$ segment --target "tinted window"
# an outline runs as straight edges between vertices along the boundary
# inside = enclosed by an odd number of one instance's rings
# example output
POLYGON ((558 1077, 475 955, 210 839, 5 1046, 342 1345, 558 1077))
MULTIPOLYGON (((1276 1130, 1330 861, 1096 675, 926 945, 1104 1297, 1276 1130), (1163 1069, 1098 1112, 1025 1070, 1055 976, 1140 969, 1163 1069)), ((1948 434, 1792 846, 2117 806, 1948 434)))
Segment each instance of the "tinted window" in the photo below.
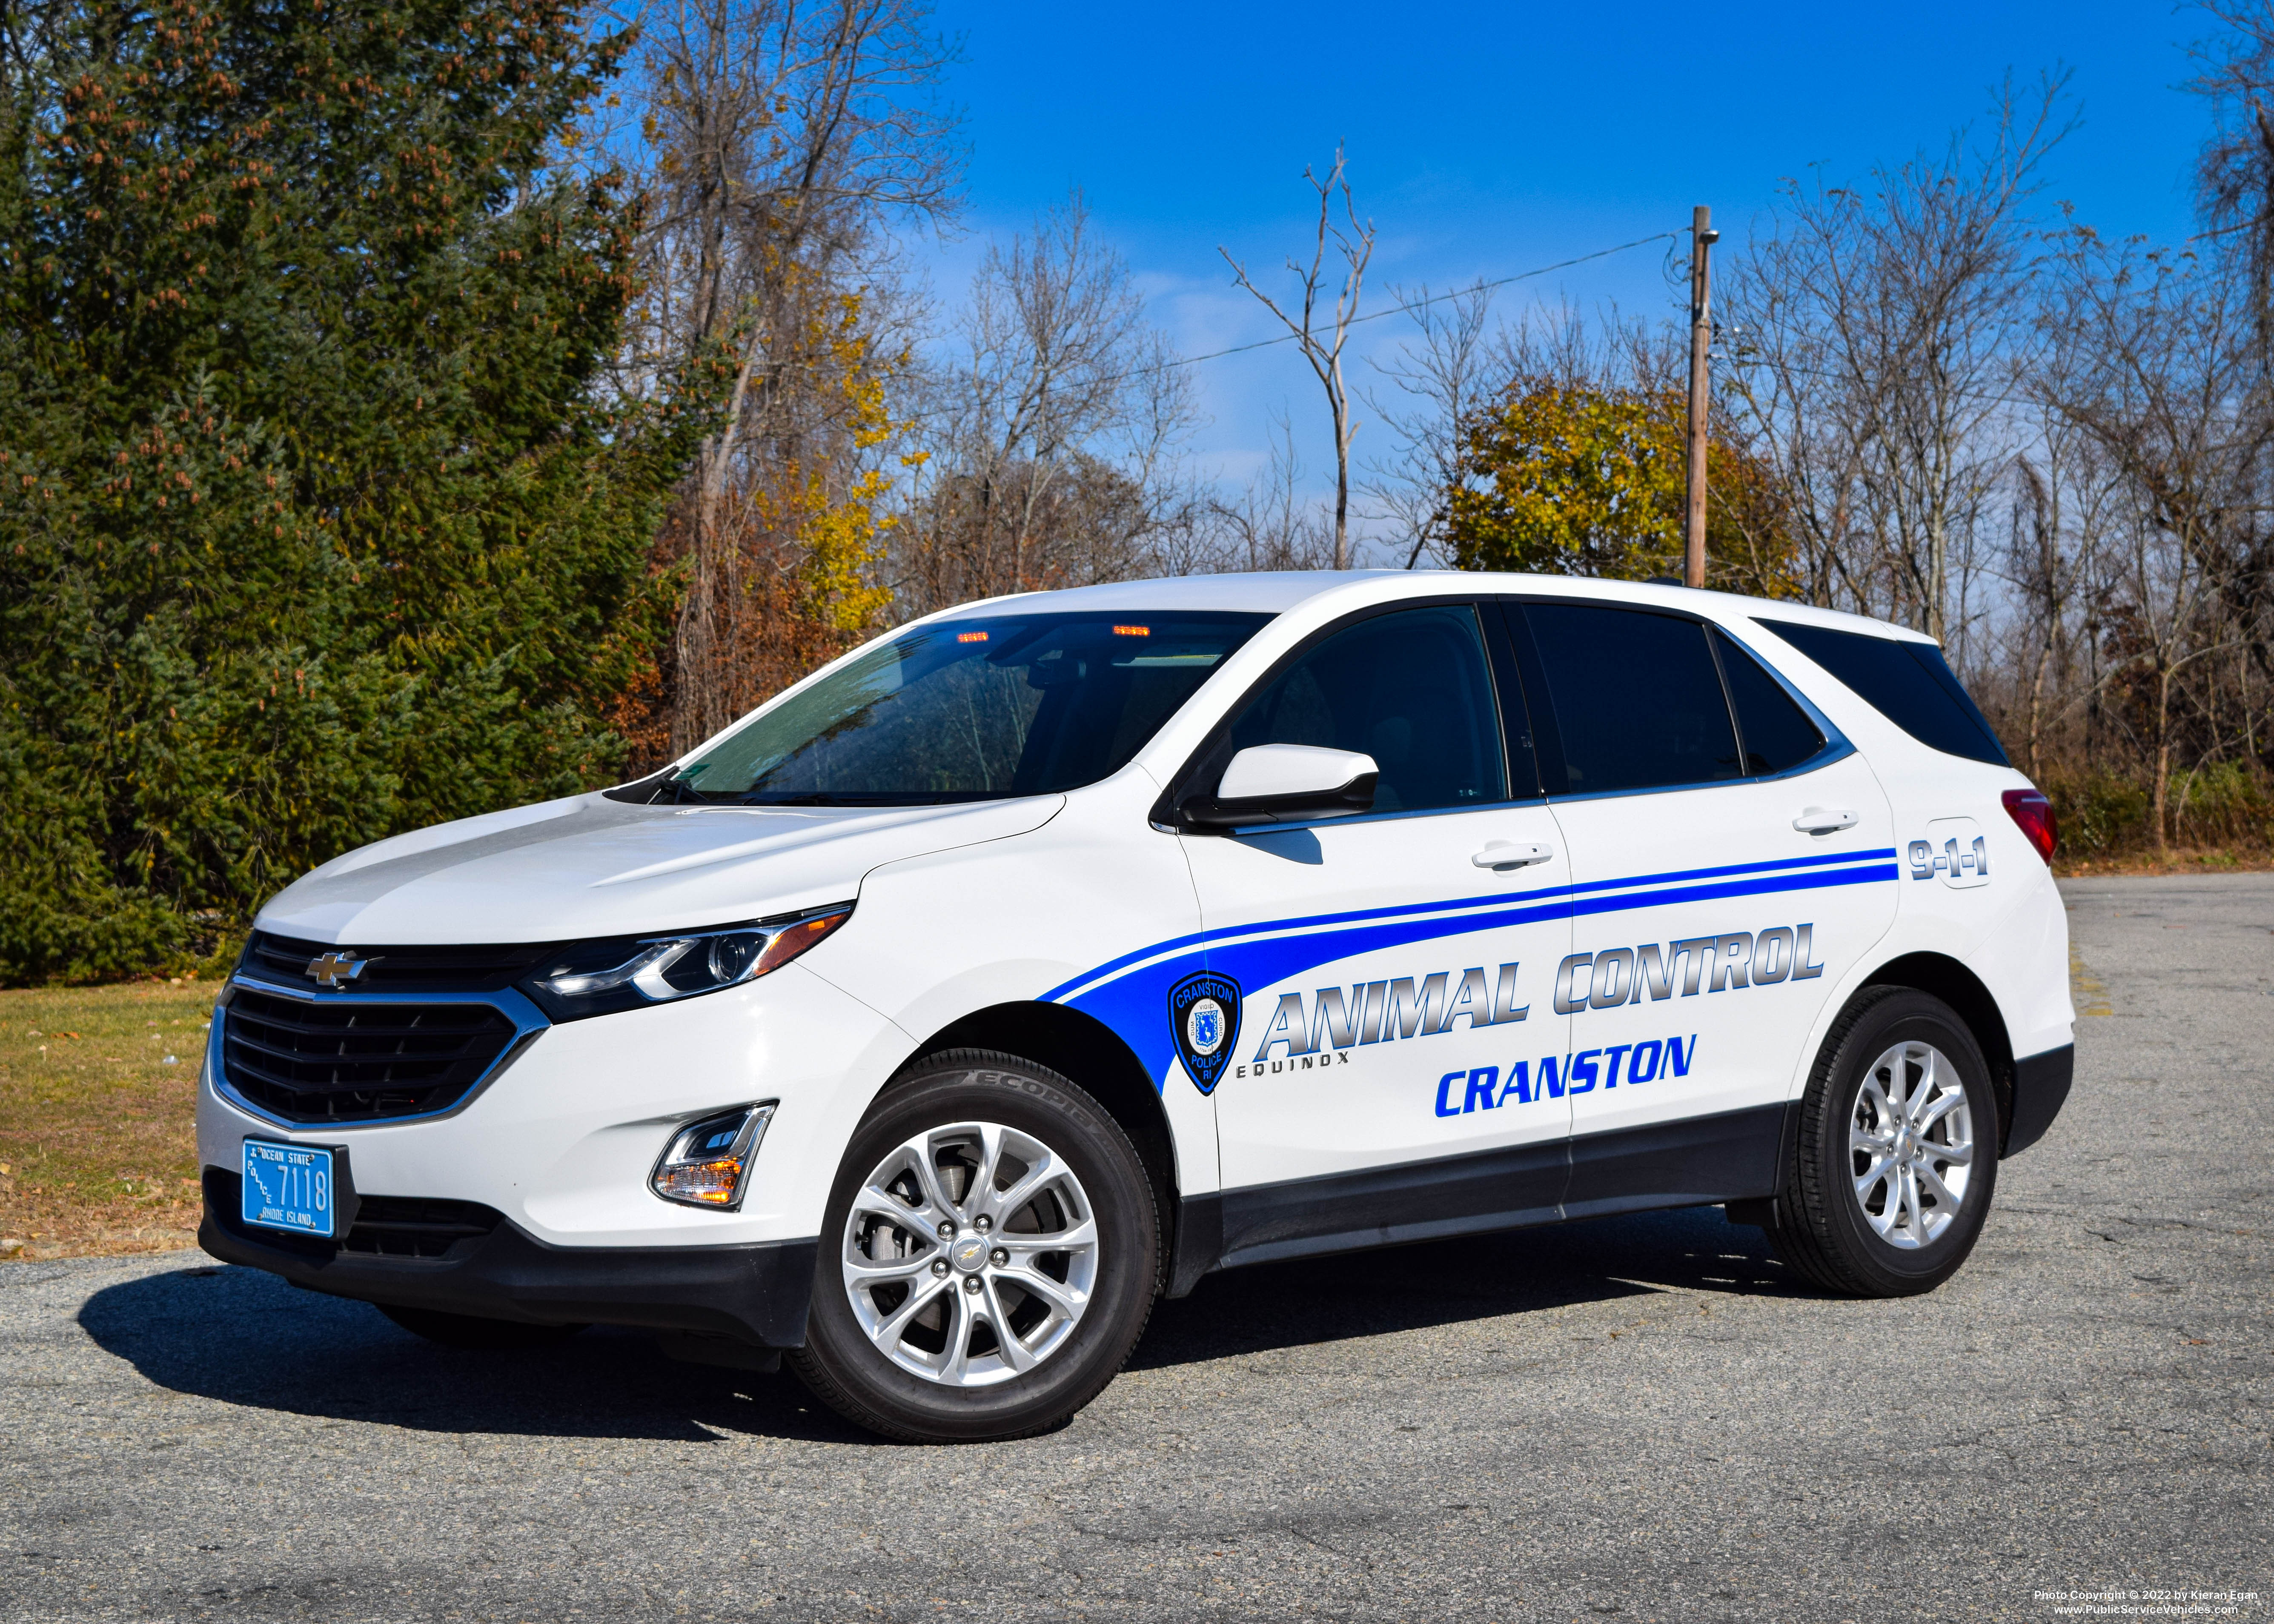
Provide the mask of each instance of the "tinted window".
POLYGON ((1984 718, 1949 669, 1936 645, 1761 619, 1759 623, 1802 651, 1913 737, 1934 748, 1970 759, 2007 765, 2007 758, 1984 718))
POLYGON ((1476 614, 1467 606, 1446 605, 1402 611, 1366 620, 1327 637, 1277 677, 1243 710, 1231 729, 1233 751, 1267 743, 1303 744, 1363 753, 1374 757, 1379 771, 1374 806, 1377 812, 1408 811, 1493 803, 1507 798, 1498 718, 1476 614))
POLYGON ((1271 617, 1228 613, 1142 614, 1124 613, 956 619, 916 628, 870 651, 825 680, 712 741, 659 793, 659 799, 768 804, 903 804, 998 798, 1073 789, 1118 771, 1217 666, 1271 617))
POLYGON ((1737 745, 1720 678, 1702 625, 1672 616, 1589 605, 1531 603, 1523 609, 1544 668, 1562 746, 1570 793, 1584 794, 1731 779, 1739 777, 1737 745))
POLYGON ((1820 730, 1778 680, 1747 651, 1715 628, 1711 635, 1720 655, 1739 731, 1748 776, 1781 773, 1800 765, 1819 752, 1826 741, 1820 730))

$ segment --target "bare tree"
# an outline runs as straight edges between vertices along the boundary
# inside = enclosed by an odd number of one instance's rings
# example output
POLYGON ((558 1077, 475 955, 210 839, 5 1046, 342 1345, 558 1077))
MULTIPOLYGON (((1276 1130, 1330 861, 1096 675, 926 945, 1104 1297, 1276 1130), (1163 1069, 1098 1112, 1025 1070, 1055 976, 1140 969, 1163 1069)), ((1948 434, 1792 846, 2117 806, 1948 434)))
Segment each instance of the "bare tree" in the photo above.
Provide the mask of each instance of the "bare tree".
POLYGON ((1218 251, 1235 273, 1235 281, 1272 312, 1294 337, 1325 392, 1331 420, 1337 466, 1334 568, 1343 571, 1352 567, 1348 527, 1351 442, 1359 425, 1352 415, 1343 369, 1343 353, 1350 327, 1355 319, 1375 235, 1372 222, 1357 219, 1343 148, 1338 145, 1331 167, 1323 177, 1307 166, 1303 175, 1317 192, 1318 213, 1313 254, 1307 267, 1291 257, 1285 267, 1299 278, 1300 298, 1295 316, 1254 283, 1245 266, 1221 245, 1218 251), (1336 283, 1331 312, 1321 308, 1329 274, 1336 283), (1329 262, 1330 243, 1337 267, 1330 274, 1329 262), (1334 218, 1338 199, 1343 219, 1334 218))
POLYGON ((2267 329, 2274 321, 2274 13, 2265 4, 2234 4, 2232 0, 2208 0, 2202 8, 2225 26, 2228 32, 2196 48, 2195 54, 2204 68, 2193 86, 2212 104, 2214 127, 2199 159, 2198 196, 2207 236, 2229 253, 2248 279, 2263 345, 2274 337, 2267 329))
POLYGON ((2153 831, 2159 848, 2170 840, 2169 791, 2187 668, 2246 643, 2250 627, 2228 614, 2233 602, 2219 590, 2261 545, 2274 418, 2265 409, 2256 339, 2258 314, 2248 278, 2235 276, 2231 258, 2111 250, 2082 230, 2065 265, 2061 298, 2046 317, 2056 338, 2038 381, 2048 411, 2090 439, 2115 479, 2127 511, 2100 607, 2121 657, 2103 681, 2124 681, 2140 692, 2133 710, 2138 746, 2150 771, 2153 831))
POLYGON ((665 535, 666 551, 686 559, 688 582, 672 650, 669 746, 681 750, 727 723, 749 702, 738 672, 756 653, 739 635, 754 579, 795 559, 797 538, 769 530, 767 518, 798 508, 765 492, 807 478, 817 462, 834 459, 840 488, 860 476, 843 461, 866 434, 850 425, 846 374, 895 350, 880 256, 888 223, 938 222, 954 206, 958 157, 952 121, 930 100, 947 55, 931 34, 925 0, 669 0, 646 12, 636 71, 651 214, 626 385, 695 364, 729 368, 728 401, 718 431, 705 442, 665 535), (858 313, 858 334, 844 330, 848 307, 858 313))
MULTIPOLYGON (((2205 69, 2194 86, 2211 104, 2214 125, 2202 154, 2198 172, 2198 203, 2209 249, 2247 290, 2251 313, 2251 365, 2255 373, 2254 410, 2274 411, 2274 9, 2266 4, 2210 0, 2203 9, 2226 26, 2225 32, 2195 49, 2205 69)), ((2249 537, 2234 538, 2235 553, 2221 573, 2220 591, 2261 681, 2274 678, 2274 528, 2261 524, 2249 537)))
POLYGON ((1909 618, 1939 640, 1954 631, 1954 580, 2019 438, 2010 425, 2013 382, 2036 333, 2029 297, 2030 205, 2044 156, 2062 138, 2065 79, 2050 79, 2026 104, 2007 87, 1986 139, 1973 141, 1962 131, 1944 154, 1874 171, 1868 189, 1789 182, 1773 229, 1725 276, 1724 306, 1745 332, 1730 370, 1730 401, 1752 440, 1768 448, 1797 500, 1818 600, 1909 618))
POLYGON ((2040 775, 2044 739, 2048 681, 2059 676, 2068 617, 2066 612, 2073 583, 2060 542, 2063 486, 2025 452, 2014 463, 2019 498, 2014 503, 2008 547, 2011 575, 2029 611, 2029 621, 2021 631, 2025 646, 2018 651, 2024 675, 2025 768, 2033 778, 2040 775))
POLYGON ((1443 550, 1448 494, 1461 476, 1461 437, 1467 418, 1488 395, 1487 326, 1492 294, 1481 286, 1435 295, 1426 286, 1409 293, 1391 290, 1416 327, 1394 360, 1374 364, 1392 394, 1376 392, 1364 397, 1395 442, 1389 455, 1369 464, 1363 492, 1394 527, 1409 570, 1427 553, 1435 553, 1442 565, 1451 561, 1443 550))
POLYGON ((1193 420, 1188 378, 1146 317, 1126 263, 1096 237, 1079 192, 1037 222, 1034 233, 988 249, 959 322, 953 358, 937 371, 922 460, 895 567, 902 610, 913 613, 967 598, 1125 577, 1147 567, 1155 541, 1185 524, 1191 500, 1176 453, 1193 420))
POLYGON ((1284 411, 1276 416, 1269 460, 1234 498, 1212 498, 1201 508, 1195 529, 1197 541, 1178 573, 1322 569, 1331 565, 1335 549, 1332 530, 1314 502, 1301 494, 1303 471, 1289 418, 1284 411))

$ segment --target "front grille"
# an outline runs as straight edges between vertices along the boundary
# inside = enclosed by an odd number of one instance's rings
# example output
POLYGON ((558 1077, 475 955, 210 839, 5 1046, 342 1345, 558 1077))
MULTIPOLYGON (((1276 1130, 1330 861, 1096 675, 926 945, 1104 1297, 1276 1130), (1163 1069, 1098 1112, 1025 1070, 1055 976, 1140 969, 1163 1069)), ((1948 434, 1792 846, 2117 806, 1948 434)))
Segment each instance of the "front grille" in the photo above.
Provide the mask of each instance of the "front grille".
POLYGON ((313 984, 306 975, 309 962, 327 953, 349 952, 366 963, 351 984, 354 991, 493 991, 506 988, 531 971, 554 944, 389 946, 343 946, 256 932, 250 939, 242 969, 288 985, 313 984))
POLYGON ((451 1199, 364 1196, 342 1247, 350 1253, 402 1258, 435 1259, 446 1256, 456 1244, 489 1235, 503 1219, 501 1214, 484 1205, 451 1199))
POLYGON ((500 1011, 486 1004, 399 1004, 350 997, 307 1002, 266 994, 240 984, 222 1012, 222 1068, 228 1081, 245 1100, 284 1121, 310 1124, 366 1122, 440 1112, 456 1103, 481 1079, 515 1037, 516 1027, 500 1011))

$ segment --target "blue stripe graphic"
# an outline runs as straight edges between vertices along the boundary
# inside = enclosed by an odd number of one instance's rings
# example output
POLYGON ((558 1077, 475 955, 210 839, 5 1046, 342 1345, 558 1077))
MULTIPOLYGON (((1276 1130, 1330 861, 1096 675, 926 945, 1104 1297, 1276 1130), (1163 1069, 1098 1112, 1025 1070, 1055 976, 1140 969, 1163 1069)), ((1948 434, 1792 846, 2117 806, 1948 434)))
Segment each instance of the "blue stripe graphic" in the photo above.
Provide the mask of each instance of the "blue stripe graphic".
POLYGON ((1819 868, 1875 861, 1894 861, 1898 854, 1894 848, 1882 848, 1837 854, 1828 854, 1635 876, 1631 878, 1593 882, 1571 887, 1575 892, 1620 889, 1630 886, 1739 875, 1748 873, 1819 868))
POLYGON ((1165 1002, 1170 987, 1201 969, 1228 975, 1246 989, 1262 989, 1324 964, 1383 949, 1557 918, 1607 915, 1675 903, 1813 891, 1897 881, 1901 874, 1890 850, 1827 860, 1857 866, 1832 868, 1824 859, 1799 860, 1603 883, 1605 886, 1648 884, 1653 880, 1751 874, 1707 884, 1669 884, 1610 896, 1575 897, 1568 887, 1522 895, 1360 911, 1212 930, 1174 938, 1115 960, 1043 995, 1096 1017, 1130 1041, 1158 1086, 1164 1086, 1175 1054, 1165 1002))
MULTIPOLYGON (((1586 892, 1758 873, 1819 868, 1877 861, 1891 861, 1897 856, 1893 847, 1871 850, 1660 873, 1529 892, 1499 892, 1495 895, 1299 917, 1204 930, 1156 943, 1111 959, 1065 981, 1041 995, 1043 1001, 1065 1001, 1069 995, 1161 954, 1263 932, 1288 932, 1374 920, 1466 910, 1504 909, 1511 903, 1586 892)), ((1743 893, 1708 888, 1697 891, 1703 898, 1743 893)), ((1664 899, 1665 892, 1653 892, 1653 900, 1664 899)), ((1578 913, 1606 911, 1582 906, 1578 913)), ((1898 878, 1892 868, 1884 877, 1898 878)), ((1547 917, 1544 914, 1531 914, 1526 918, 1547 917)))

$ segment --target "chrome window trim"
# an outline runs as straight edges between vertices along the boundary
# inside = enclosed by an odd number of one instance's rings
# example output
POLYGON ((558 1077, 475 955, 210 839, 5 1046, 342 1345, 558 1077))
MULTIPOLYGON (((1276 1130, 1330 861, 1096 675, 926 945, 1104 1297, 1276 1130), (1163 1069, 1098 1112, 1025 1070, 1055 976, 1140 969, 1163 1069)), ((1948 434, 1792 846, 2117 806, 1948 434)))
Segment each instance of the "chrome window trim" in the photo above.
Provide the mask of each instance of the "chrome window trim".
POLYGON ((1489 812, 1506 812, 1520 808, 1645 795, 1666 794, 1699 790, 1730 789, 1782 781, 1813 773, 1858 753, 1849 741, 1825 724, 1828 733, 1826 745, 1805 762, 1779 773, 1577 793, 1480 803, 1473 807, 1436 808, 1240 827, 1204 838, 1236 839, 1284 831, 1489 812))
POLYGON ((1291 822, 1236 826, 1198 838, 1239 839, 1291 831, 1387 823, 1432 817, 1464 816, 1547 806, 1547 799, 1535 794, 1522 801, 1498 800, 1464 806, 1441 807, 1354 814, 1291 822))
POLYGON ((1570 793, 1547 798, 1551 804, 1559 805, 1580 801, 1703 790, 1730 789, 1782 781, 1818 771, 1857 753, 1854 746, 1834 732, 1828 738, 1825 748, 1802 763, 1778 773, 1655 786, 1628 789, 1570 793))
POLYGON ((328 992, 286 984, 240 971, 232 974, 208 1034, 206 1066, 207 1078, 216 1095, 233 1108, 287 1133, 330 1135, 365 1129, 445 1120, 466 1109, 553 1026, 534 1003, 513 989, 478 992, 328 992), (240 987, 312 1004, 487 1004, 514 1026, 514 1034, 486 1071, 453 1104, 440 1110, 349 1122, 304 1123, 281 1117, 245 1097, 230 1080, 224 1062, 226 1011, 231 998, 227 995, 240 987))

